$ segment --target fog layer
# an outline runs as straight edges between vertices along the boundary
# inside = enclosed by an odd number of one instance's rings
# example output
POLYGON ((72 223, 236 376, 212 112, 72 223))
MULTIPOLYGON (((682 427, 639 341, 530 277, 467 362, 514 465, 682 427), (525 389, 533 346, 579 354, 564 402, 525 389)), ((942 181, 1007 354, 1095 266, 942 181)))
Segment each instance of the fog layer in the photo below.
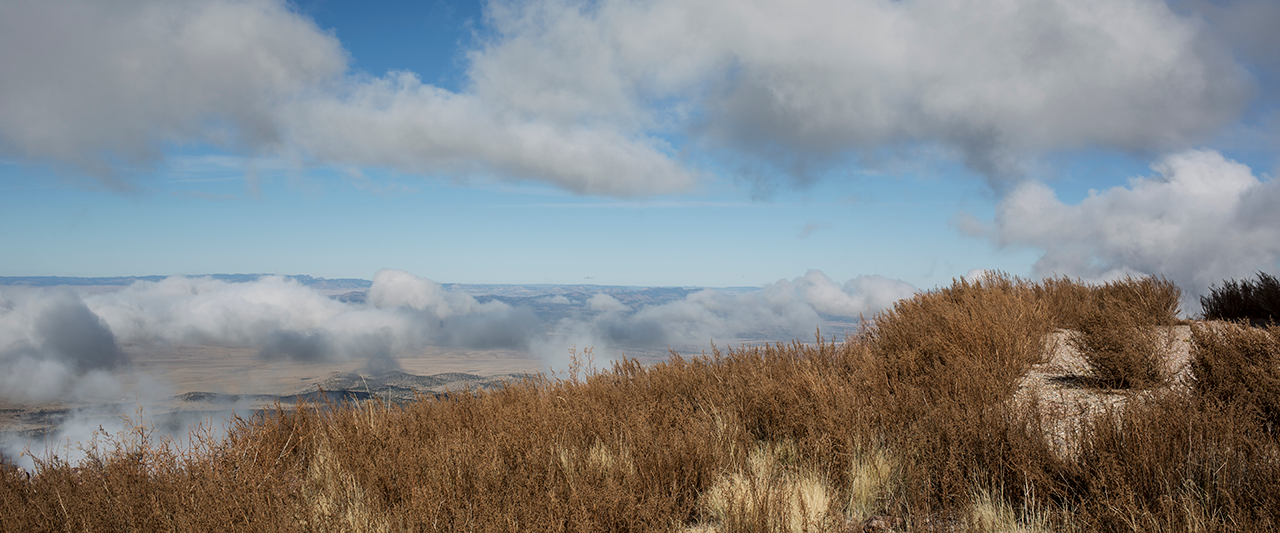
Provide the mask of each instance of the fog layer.
POLYGON ((709 288, 671 302, 631 307, 603 292, 577 302, 564 297, 544 299, 550 304, 572 308, 555 319, 539 315, 532 308, 448 290, 434 281, 399 270, 377 271, 363 302, 344 302, 285 278, 267 276, 251 282, 235 283, 205 278, 171 277, 158 282, 140 281, 115 292, 83 296, 66 289, 5 288, 0 295, 0 362, 5 378, 0 381, 0 396, 19 401, 40 401, 77 393, 95 376, 128 365, 122 343, 156 346, 187 344, 255 349, 263 360, 322 361, 360 361, 370 373, 397 369, 396 355, 427 346, 451 346, 477 349, 500 348, 530 351, 556 361, 570 346, 593 347, 599 352, 693 344, 706 346, 714 339, 763 338, 778 340, 809 337, 826 318, 870 315, 915 291, 910 284, 878 276, 862 276, 839 285, 817 270, 792 280, 781 280, 756 291, 728 294, 709 288))

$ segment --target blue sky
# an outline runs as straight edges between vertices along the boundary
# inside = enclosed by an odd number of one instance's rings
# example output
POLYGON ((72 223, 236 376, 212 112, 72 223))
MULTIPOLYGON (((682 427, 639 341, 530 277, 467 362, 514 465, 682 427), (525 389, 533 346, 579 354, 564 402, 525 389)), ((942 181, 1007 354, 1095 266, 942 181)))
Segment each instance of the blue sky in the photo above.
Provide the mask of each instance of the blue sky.
POLYGON ((819 270, 837 282, 873 273, 928 288, 983 267, 1028 276, 1062 274, 1100 280, 1126 274, 1165 274, 1194 293, 1215 280, 1275 269, 1280 256, 1276 184, 1278 39, 1272 35, 1280 10, 1272 2, 966 2, 933 0, 834 2, 532 2, 136 1, 117 4, 12 2, 0 8, 0 196, 0 275, 112 276, 259 272, 370 279, 381 268, 399 268, 439 282, 757 286, 819 270))

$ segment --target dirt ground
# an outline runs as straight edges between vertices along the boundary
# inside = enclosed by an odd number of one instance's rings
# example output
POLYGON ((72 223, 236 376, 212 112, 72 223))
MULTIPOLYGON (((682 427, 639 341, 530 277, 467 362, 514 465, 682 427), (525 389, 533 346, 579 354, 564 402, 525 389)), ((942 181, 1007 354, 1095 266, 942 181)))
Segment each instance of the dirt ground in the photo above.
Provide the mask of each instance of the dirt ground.
MULTIPOLYGON (((1074 452, 1070 437, 1081 421, 1093 414, 1122 407, 1132 394, 1144 392, 1101 388, 1090 377, 1089 363, 1067 342, 1075 332, 1060 329, 1044 338, 1046 360, 1032 368, 1020 381, 1013 401, 1022 404, 1029 404, 1033 399, 1038 400, 1042 415, 1061 453, 1068 454, 1074 452)), ((1165 374, 1170 377, 1163 387, 1185 386, 1190 377, 1190 356, 1191 336, 1190 325, 1170 327, 1168 333, 1173 336, 1169 352, 1164 356, 1165 374)))

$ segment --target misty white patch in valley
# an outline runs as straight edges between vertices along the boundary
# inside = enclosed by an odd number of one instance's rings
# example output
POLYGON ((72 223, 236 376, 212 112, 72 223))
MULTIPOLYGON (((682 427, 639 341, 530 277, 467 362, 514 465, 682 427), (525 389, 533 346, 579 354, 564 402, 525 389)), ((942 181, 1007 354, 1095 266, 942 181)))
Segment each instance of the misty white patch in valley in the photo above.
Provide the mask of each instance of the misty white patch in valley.
POLYGON ((781 341, 808 337, 833 316, 846 323, 874 313, 916 290, 912 285, 880 276, 863 276, 838 284, 816 269, 796 279, 779 281, 755 290, 578 287, 579 293, 514 297, 474 296, 402 270, 377 271, 369 290, 360 297, 333 298, 292 279, 268 275, 249 282, 231 282, 205 277, 172 277, 156 281, 138 281, 115 292, 81 295, 65 288, 6 287, 0 298, 0 363, 7 370, 0 382, 0 396, 17 401, 44 401, 102 387, 113 371, 129 369, 129 361, 120 345, 151 347, 198 345, 255 350, 262 361, 334 362, 360 361, 371 374, 398 369, 397 355, 427 346, 522 350, 542 356, 555 366, 569 346, 594 347, 598 353, 624 354, 626 349, 710 344, 715 338, 781 341))
POLYGON ((863 276, 839 284, 816 269, 791 280, 781 280, 758 289, 632 288, 585 286, 556 286, 508 291, 505 296, 473 295, 403 271, 377 271, 368 290, 330 297, 294 279, 270 275, 239 283, 206 277, 172 277, 154 281, 141 280, 113 292, 78 293, 66 287, 3 287, 0 291, 0 399, 27 405, 58 400, 91 407, 49 408, 49 429, 38 443, 8 435, 0 439, 0 452, 13 461, 28 446, 40 456, 84 457, 77 445, 90 442, 94 435, 128 435, 130 424, 119 416, 141 408, 141 416, 132 422, 152 425, 155 436, 182 440, 197 423, 214 423, 237 411, 252 412, 256 407, 249 395, 215 403, 203 411, 175 411, 164 403, 183 392, 153 376, 135 371, 123 345, 150 350, 192 345, 254 350, 262 361, 360 362, 362 374, 375 375, 399 370, 398 355, 428 346, 515 349, 540 356, 552 372, 568 367, 568 348, 593 348, 599 365, 626 355, 628 350, 694 346, 706 349, 713 340, 785 341, 810 338, 819 326, 833 321, 849 325, 860 314, 870 315, 915 292, 912 285, 880 276, 863 276))

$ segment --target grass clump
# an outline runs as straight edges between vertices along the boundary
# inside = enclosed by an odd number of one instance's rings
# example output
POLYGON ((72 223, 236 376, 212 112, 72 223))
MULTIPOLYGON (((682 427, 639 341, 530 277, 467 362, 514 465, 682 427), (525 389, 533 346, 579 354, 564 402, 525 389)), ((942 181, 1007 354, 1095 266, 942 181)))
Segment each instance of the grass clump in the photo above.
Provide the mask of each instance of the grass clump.
POLYGON ((1280 280, 1263 272, 1258 272, 1256 281, 1247 279, 1239 281, 1233 280, 1224 281, 1222 287, 1211 287, 1211 293, 1200 298, 1204 318, 1208 320, 1245 320, 1257 324, 1273 323, 1280 319, 1280 280))
POLYGON ((848 517, 853 520, 874 516, 884 511, 888 498, 895 493, 899 468, 896 462, 897 458, 890 452, 882 449, 875 449, 868 451, 856 450, 850 457, 848 473, 848 502, 846 508, 848 517))
POLYGON ((793 443, 760 444, 747 456, 745 468, 728 473, 716 481, 703 495, 703 508, 713 526, 706 528, 721 532, 782 531, 800 533, 807 531, 828 531, 843 522, 840 510, 832 496, 833 489, 823 475, 814 468, 798 465, 797 451, 793 443))
POLYGON ((1070 521, 1056 520, 1043 509, 1036 505, 1034 498, 1028 493, 1022 500, 1026 504, 1017 508, 1002 497, 1003 491, 980 490, 971 496, 972 504, 966 530, 997 533, 1047 533, 1057 531, 1066 531, 1075 529, 1070 521))

